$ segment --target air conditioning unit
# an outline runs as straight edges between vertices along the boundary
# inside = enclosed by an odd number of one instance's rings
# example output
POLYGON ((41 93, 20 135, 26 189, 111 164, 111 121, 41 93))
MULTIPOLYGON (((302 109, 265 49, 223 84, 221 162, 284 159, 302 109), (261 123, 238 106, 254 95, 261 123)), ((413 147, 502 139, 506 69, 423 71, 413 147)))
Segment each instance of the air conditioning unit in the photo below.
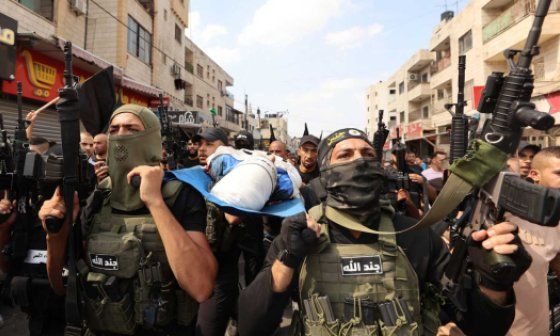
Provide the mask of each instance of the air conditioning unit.
POLYGON ((72 10, 78 15, 83 15, 87 14, 87 4, 86 0, 69 0, 69 3, 72 10))
POLYGON ((174 76, 180 76, 181 74, 181 70, 180 66, 176 63, 174 63, 171 67, 171 74, 174 76))
POLYGON ((417 81, 418 79, 418 75, 415 73, 409 73, 408 76, 408 80, 413 81, 417 81))

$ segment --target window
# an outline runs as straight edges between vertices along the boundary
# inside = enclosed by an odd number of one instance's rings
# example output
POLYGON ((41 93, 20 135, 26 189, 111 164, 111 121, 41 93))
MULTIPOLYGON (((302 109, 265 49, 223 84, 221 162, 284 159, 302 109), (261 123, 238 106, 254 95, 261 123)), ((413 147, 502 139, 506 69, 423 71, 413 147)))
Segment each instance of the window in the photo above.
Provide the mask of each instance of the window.
POLYGON ((203 97, 202 97, 198 95, 196 97, 196 106, 197 108, 201 108, 202 110, 203 106, 203 97))
POLYGON ((405 113, 406 112, 402 111, 399 113, 400 121, 401 124, 405 122, 405 113))
POLYGON ((202 66, 198 64, 197 65, 197 75, 202 78, 203 76, 203 71, 204 71, 202 66))
POLYGON ((220 80, 218 80, 218 85, 217 83, 218 89, 220 92, 221 94, 223 90, 223 82, 220 80))
POLYGON ((53 21, 54 4, 54 0, 18 0, 17 2, 28 8, 32 11, 45 18, 51 21, 53 21))
POLYGON ((370 96, 368 93, 367 98, 369 101, 370 96))
POLYGON ((401 82, 399 85, 399 94, 405 93, 404 92, 404 82, 401 82))
POLYGON ((207 100, 207 108, 210 108, 210 100, 207 100))
POLYGON ((429 106, 425 106, 423 107, 422 108, 422 118, 424 119, 428 119, 429 117, 429 106))
POLYGON ((210 67, 208 64, 207 69, 207 79, 211 78, 210 77, 210 67))
POLYGON ((180 25, 175 24, 175 37, 176 41, 182 44, 182 29, 178 26, 180 25))
POLYGON ((223 112, 223 110, 222 106, 218 106, 218 115, 221 116, 222 116, 223 112))
POLYGON ((464 54, 472 48, 472 32, 470 29, 469 31, 459 38, 459 54, 462 55, 464 54))
POLYGON ((423 73, 421 76, 421 82, 424 83, 428 83, 428 73, 426 72, 427 73, 423 73))
POLYGON ((389 92, 389 94, 393 95, 396 94, 396 90, 394 89, 390 89, 389 92))
POLYGON ((151 34, 141 26, 129 15, 128 20, 127 49, 129 53, 138 58, 146 64, 150 64, 151 58, 151 34))
POLYGON ((163 15, 164 13, 163 17, 164 15, 164 21, 167 21, 167 9, 164 9, 163 15))
POLYGON ((368 113, 370 111, 370 107, 368 105, 367 109, 368 113))
POLYGON ((440 100, 444 98, 444 90, 442 89, 438 89, 437 92, 437 99, 440 100))

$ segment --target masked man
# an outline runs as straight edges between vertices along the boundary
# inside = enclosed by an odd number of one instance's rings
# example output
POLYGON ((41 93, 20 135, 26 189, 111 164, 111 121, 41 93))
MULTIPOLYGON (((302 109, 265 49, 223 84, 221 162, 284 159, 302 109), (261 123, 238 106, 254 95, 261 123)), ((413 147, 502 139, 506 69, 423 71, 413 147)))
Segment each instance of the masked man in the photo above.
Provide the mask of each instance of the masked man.
MULTIPOLYGON (((399 234, 393 233, 411 226, 416 222, 408 217, 394 214, 392 208, 384 206, 379 200, 384 181, 383 170, 375 158, 375 150, 364 133, 356 129, 342 129, 325 138, 319 147, 320 178, 327 193, 326 199, 317 207, 310 209, 309 215, 301 214, 284 220, 281 234, 274 240, 263 269, 252 284, 241 293, 239 305, 239 330, 241 335, 271 335, 280 322, 292 290, 299 290, 300 319, 297 315, 292 319, 292 330, 303 330, 306 335, 417 335, 435 334, 439 323, 439 289, 440 279, 449 259, 449 254, 442 240, 430 228, 399 234)), ((503 335, 508 329, 514 317, 513 286, 497 276, 491 279, 483 278, 481 283, 465 293, 469 307, 468 314, 457 317, 451 308, 450 313, 462 329, 473 335, 503 335)), ((500 223, 490 229, 476 232, 472 237, 475 241, 481 241, 484 248, 498 253, 509 254, 516 263, 516 270, 519 275, 529 266, 524 248, 515 240, 514 227, 511 223, 500 223)))
MULTIPOLYGON (((194 333, 194 322, 197 311, 197 303, 205 300, 210 296, 217 270, 217 265, 204 234, 206 214, 205 200, 192 188, 177 181, 171 181, 162 185, 163 172, 159 166, 161 155, 160 123, 155 114, 147 108, 135 105, 123 105, 115 111, 110 118, 107 161, 111 192, 96 190, 81 215, 85 250, 77 264, 82 265, 79 278, 84 304, 81 308, 88 329, 99 335, 141 334, 146 335, 190 335, 194 333)), ((47 267, 50 282, 57 293, 63 295, 65 290, 61 277, 70 225, 68 220, 58 233, 47 233, 47 267)), ((53 198, 45 202, 39 214, 44 226, 46 217, 63 218, 66 211, 63 199, 57 189, 53 198)), ((76 198, 73 219, 77 219, 79 206, 76 198)))

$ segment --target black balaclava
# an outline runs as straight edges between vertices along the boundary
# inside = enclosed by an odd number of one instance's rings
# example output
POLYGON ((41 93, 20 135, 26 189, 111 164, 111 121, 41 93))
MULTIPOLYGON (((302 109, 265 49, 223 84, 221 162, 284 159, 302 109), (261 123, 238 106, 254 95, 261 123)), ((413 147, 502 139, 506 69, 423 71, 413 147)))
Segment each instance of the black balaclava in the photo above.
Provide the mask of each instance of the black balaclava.
POLYGON ((349 162, 330 164, 330 158, 335 145, 344 140, 354 138, 361 139, 371 144, 364 133, 356 129, 349 128, 336 131, 324 139, 319 146, 320 179, 327 193, 326 204, 340 211, 347 213, 358 220, 364 225, 369 226, 376 222, 381 210, 379 200, 384 181, 384 171, 379 163, 373 158, 361 158, 349 162))

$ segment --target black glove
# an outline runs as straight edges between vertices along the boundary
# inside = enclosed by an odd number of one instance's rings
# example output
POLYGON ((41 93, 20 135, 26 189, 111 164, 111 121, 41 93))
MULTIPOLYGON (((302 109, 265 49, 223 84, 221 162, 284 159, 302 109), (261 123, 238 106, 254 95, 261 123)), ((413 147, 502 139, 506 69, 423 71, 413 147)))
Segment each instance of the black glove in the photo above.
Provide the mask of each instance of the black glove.
POLYGON ((508 244, 516 244, 518 248, 513 254, 503 255, 497 253, 492 250, 487 250, 482 247, 482 242, 475 241, 469 237, 468 246, 468 252, 470 260, 479 276, 481 285, 492 290, 501 291, 506 291, 512 288, 513 285, 529 267, 532 261, 532 258, 523 246, 516 231, 514 233, 515 237, 513 241, 508 244))
POLYGON ((302 213, 300 214, 286 218, 282 223, 281 233, 280 234, 289 254, 300 260, 305 257, 318 240, 318 238, 315 232, 307 227, 306 213, 302 213))

